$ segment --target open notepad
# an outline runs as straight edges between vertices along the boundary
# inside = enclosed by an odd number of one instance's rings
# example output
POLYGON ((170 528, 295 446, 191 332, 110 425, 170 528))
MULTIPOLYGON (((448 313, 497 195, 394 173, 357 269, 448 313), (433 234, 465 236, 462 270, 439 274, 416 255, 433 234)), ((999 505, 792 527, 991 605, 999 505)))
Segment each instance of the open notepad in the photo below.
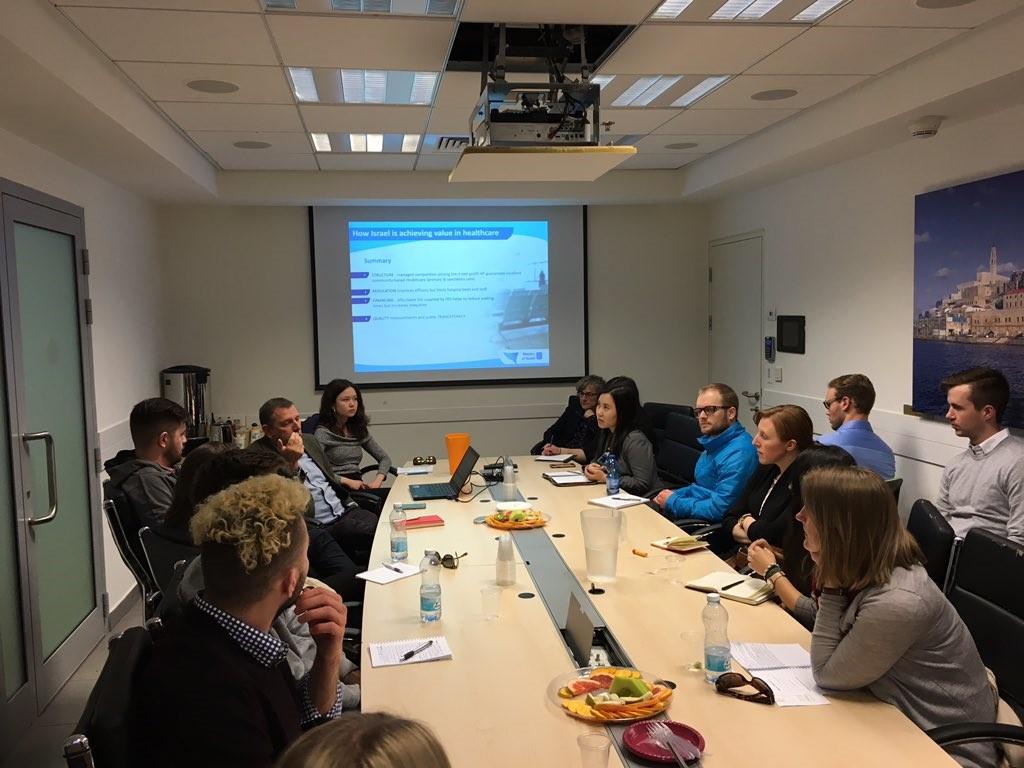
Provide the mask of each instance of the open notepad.
POLYGON ((621 509, 646 503, 647 499, 643 497, 624 492, 620 492, 616 494, 590 499, 588 503, 613 509, 621 509))
POLYGON ((547 462, 560 463, 573 460, 572 454, 565 453, 567 454, 549 455, 539 455, 534 457, 534 460, 540 462, 547 462))
POLYGON ((452 659, 452 653, 445 637, 440 635, 435 637, 392 641, 369 644, 370 659, 373 667, 382 667, 452 659), (413 651, 418 651, 406 660, 402 657, 413 651), (428 647, 418 652, 427 642, 431 643, 428 647))
POLYGON ((733 659, 752 674, 762 679, 773 689, 777 706, 807 706, 824 705, 829 703, 814 681, 809 653, 797 644, 734 643, 731 647, 733 659))
POLYGON ((542 476, 557 486, 567 486, 591 484, 593 482, 580 472, 566 471, 552 471, 542 473, 542 476))
POLYGON ((379 584, 386 584, 416 575, 420 573, 420 569, 418 565, 414 565, 399 562, 384 564, 376 568, 355 575, 359 578, 379 584))
POLYGON ((684 584, 687 588, 709 593, 718 593, 721 597, 752 605, 757 605, 766 601, 772 596, 773 592, 770 586, 764 580, 740 576, 734 572, 726 572, 715 572, 684 584))

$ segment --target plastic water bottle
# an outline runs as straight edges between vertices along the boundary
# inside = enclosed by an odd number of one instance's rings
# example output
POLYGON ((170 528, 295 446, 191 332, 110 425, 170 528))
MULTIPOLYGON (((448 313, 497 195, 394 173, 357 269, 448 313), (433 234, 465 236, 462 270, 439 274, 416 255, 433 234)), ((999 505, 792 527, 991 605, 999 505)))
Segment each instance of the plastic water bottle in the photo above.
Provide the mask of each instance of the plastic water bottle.
POLYGON ((389 518, 390 522, 390 556, 392 562, 405 562, 408 558, 408 539, 406 526, 407 516, 401 504, 394 504, 389 518))
POLYGON ((496 583, 501 586, 508 586, 516 583, 516 566, 513 542, 510 533, 506 532, 499 537, 498 548, 496 562, 496 583))
POLYGON ((503 483, 503 493, 507 501, 511 501, 515 500, 516 492, 516 483, 515 468, 513 460, 509 455, 504 460, 502 477, 503 483))
POLYGON ((440 560, 436 552, 426 550, 423 558, 420 563, 422 578, 420 590, 420 617, 422 622, 429 623, 441 620, 441 587, 439 582, 440 574, 440 560))
POLYGON ((606 488, 608 495, 613 495, 618 493, 620 489, 620 477, 617 459, 614 454, 608 454, 606 464, 606 470, 607 474, 606 481, 606 488))
POLYGON ((708 594, 707 603, 702 613, 702 617, 705 629, 705 674, 707 682, 714 683, 721 674, 730 670, 731 662, 730 644, 727 636, 728 614, 718 594, 708 594))

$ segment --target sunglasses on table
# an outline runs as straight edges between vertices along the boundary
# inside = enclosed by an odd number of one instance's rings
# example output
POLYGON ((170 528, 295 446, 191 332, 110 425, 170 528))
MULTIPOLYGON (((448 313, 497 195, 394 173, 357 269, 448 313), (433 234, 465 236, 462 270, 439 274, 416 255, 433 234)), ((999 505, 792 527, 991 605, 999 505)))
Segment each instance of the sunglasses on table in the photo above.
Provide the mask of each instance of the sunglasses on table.
POLYGON ((736 672, 726 672, 719 676, 715 684, 717 693, 752 702, 771 705, 775 703, 775 695, 769 685, 759 677, 746 678, 743 674, 736 672), (744 688, 754 688, 754 693, 740 690, 744 688))
POLYGON ((463 553, 460 555, 456 555, 446 554, 441 556, 440 561, 443 568, 450 569, 457 569, 461 558, 466 557, 468 553, 463 553))

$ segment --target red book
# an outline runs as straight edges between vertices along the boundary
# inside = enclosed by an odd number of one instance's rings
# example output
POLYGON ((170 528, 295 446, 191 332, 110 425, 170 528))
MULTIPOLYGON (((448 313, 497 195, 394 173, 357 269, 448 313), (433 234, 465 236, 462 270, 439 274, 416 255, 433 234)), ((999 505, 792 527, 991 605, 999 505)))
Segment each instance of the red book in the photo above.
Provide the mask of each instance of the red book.
POLYGON ((443 519, 437 515, 427 515, 406 519, 406 529, 443 526, 445 524, 443 519))

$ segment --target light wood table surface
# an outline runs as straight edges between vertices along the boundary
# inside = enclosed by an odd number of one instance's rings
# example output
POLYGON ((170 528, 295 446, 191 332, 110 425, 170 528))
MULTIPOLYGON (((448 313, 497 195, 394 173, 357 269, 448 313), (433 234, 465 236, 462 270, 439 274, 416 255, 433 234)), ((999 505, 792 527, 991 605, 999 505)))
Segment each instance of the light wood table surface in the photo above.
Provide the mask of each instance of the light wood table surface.
MULTIPOLYGON (((575 737, 594 727, 567 717, 546 699, 550 680, 575 668, 541 598, 519 599, 517 593, 538 591, 519 558, 516 586, 502 589, 500 618, 488 622, 482 616, 481 588, 494 585, 498 531, 471 521, 495 509, 487 490, 471 502, 435 501, 407 515, 439 514, 446 526, 409 531, 409 562, 417 565, 426 548, 453 555, 468 552, 457 570, 441 569, 442 621, 427 626, 419 621, 417 576, 387 585, 367 584, 363 617, 362 710, 387 711, 425 721, 436 732, 455 766, 577 766, 581 763, 575 737), (443 633, 451 645, 454 660, 376 669, 369 662, 368 643, 424 637, 443 633)), ((681 583, 727 566, 709 551, 677 556, 649 546, 651 541, 678 533, 677 527, 645 505, 624 509, 625 541, 620 543, 617 580, 590 599, 637 668, 678 683, 667 716, 696 728, 707 740, 704 768, 721 766, 784 767, 956 766, 946 754, 895 708, 863 693, 829 695, 829 706, 783 708, 756 704, 716 694, 700 672, 687 671, 687 666, 702 654, 701 612, 707 596, 682 587, 681 583), (648 552, 646 559, 631 553, 633 547, 648 552)), ((551 541, 577 579, 586 585, 585 558, 579 512, 589 500, 606 494, 600 485, 557 488, 540 476, 546 466, 528 457, 517 457, 520 493, 552 518, 544 531, 566 535, 551 541)), ((734 641, 810 644, 810 634, 781 607, 771 602, 756 607, 723 600, 729 614, 729 638, 734 641)), ((389 504, 409 500, 408 484, 447 481, 446 462, 438 462, 431 475, 400 476, 391 491, 373 547, 371 568, 389 558, 389 504)), ((613 747, 609 766, 621 766, 613 747)))

